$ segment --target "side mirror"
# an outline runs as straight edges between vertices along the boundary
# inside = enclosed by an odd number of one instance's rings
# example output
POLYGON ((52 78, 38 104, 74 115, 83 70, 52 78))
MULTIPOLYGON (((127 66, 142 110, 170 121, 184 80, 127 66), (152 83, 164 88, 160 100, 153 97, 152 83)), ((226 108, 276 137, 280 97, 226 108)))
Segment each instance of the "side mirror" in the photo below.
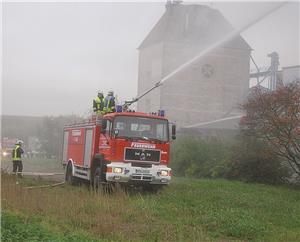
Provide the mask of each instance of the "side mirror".
POLYGON ((118 129, 114 129, 113 133, 115 138, 116 137, 117 137, 119 133, 119 130, 118 129))
POLYGON ((101 127, 101 133, 104 134, 106 133, 107 124, 107 120, 103 119, 102 118, 101 127))
POLYGON ((175 140, 176 138, 176 125, 174 124, 172 124, 172 139, 175 140))

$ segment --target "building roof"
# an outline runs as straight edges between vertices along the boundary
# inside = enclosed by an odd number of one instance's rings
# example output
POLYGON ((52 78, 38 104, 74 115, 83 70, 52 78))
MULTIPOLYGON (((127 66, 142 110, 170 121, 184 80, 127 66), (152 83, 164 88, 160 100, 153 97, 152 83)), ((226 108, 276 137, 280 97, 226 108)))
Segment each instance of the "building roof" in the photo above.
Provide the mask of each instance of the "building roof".
MULTIPOLYGON (((234 30, 231 25, 218 10, 209 7, 204 5, 198 5, 194 4, 190 5, 186 5, 175 3, 167 3, 165 12, 150 32, 143 41, 139 47, 139 49, 145 48, 154 44, 162 42, 172 41, 187 42, 199 45, 205 47, 221 39, 225 35, 234 30)), ((251 50, 251 48, 245 40, 240 35, 234 39, 226 43, 224 47, 231 48, 251 50)))

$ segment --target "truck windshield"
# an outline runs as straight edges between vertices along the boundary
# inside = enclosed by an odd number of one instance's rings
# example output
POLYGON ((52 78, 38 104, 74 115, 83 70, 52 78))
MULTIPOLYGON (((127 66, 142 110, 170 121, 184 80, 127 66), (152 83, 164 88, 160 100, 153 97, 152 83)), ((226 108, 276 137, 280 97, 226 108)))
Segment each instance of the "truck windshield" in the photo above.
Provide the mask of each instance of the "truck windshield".
POLYGON ((167 120, 158 119, 152 118, 137 117, 123 116, 117 116, 114 121, 114 125, 113 126, 114 130, 117 130, 117 137, 134 138, 140 138, 146 140, 157 140, 165 142, 169 141, 168 140, 168 124, 167 120))

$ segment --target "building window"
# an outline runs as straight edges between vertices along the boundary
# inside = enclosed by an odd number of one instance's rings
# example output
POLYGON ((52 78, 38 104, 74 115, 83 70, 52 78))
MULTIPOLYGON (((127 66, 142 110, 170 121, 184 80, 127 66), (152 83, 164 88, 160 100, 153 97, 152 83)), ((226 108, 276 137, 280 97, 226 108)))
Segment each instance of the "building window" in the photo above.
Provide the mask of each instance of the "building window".
POLYGON ((213 76, 214 72, 215 71, 213 66, 209 64, 204 64, 201 68, 201 72, 203 76, 207 78, 211 78, 213 76))

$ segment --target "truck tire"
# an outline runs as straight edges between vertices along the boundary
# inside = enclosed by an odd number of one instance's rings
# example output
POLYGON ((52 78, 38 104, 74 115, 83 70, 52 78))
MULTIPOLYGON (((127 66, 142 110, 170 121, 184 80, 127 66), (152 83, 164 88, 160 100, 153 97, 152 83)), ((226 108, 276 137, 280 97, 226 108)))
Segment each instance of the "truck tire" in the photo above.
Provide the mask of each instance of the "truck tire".
POLYGON ((72 167, 71 163, 68 163, 66 170, 65 181, 68 184, 73 185, 77 185, 78 181, 78 179, 72 175, 72 167))

